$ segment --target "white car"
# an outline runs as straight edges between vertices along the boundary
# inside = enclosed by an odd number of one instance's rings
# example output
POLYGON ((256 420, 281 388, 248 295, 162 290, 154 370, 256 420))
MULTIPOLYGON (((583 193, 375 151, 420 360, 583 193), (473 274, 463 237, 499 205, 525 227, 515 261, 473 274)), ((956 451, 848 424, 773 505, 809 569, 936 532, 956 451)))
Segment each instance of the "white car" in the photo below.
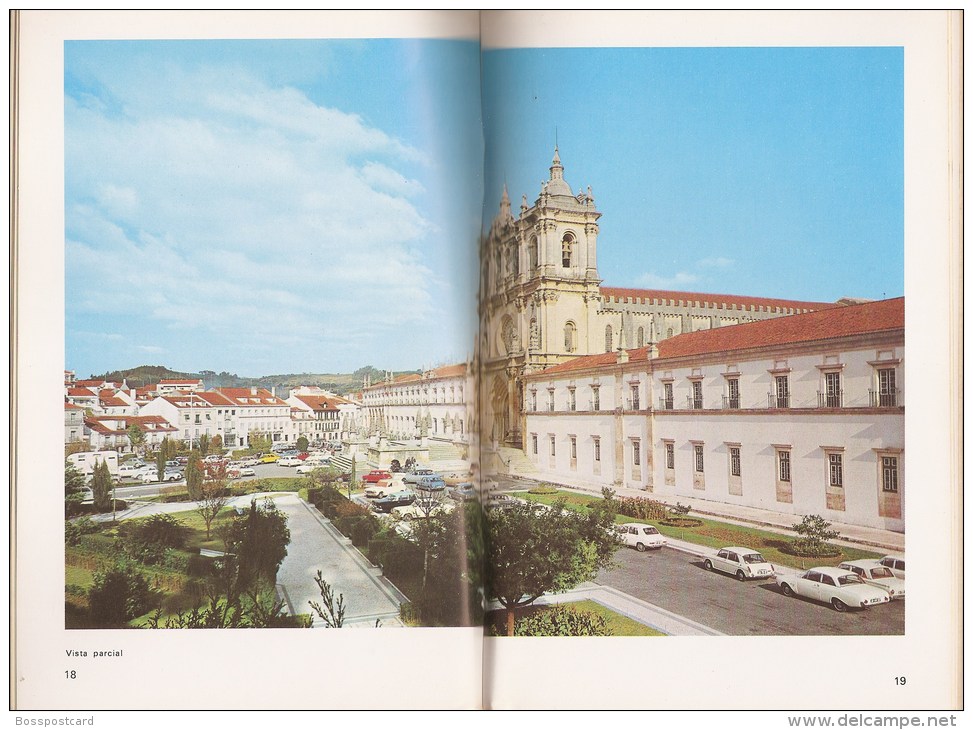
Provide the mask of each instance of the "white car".
POLYGON ((905 579, 905 557, 901 555, 887 555, 880 559, 879 563, 888 568, 896 578, 905 579))
POLYGON ((831 567, 820 567, 810 569, 799 575, 785 574, 778 574, 775 579, 785 596, 798 596, 829 604, 838 612, 843 612, 851 608, 865 608, 891 601, 888 591, 882 588, 867 584, 855 573, 842 569, 831 567))
POLYGON ((667 540, 655 526, 639 523, 629 523, 620 525, 616 529, 625 545, 634 547, 638 552, 643 552, 647 549, 660 549, 667 544, 667 540))
POLYGON ((453 510, 455 505, 452 503, 435 501, 431 503, 420 502, 418 500, 411 505, 394 507, 391 511, 392 515, 406 521, 423 518, 427 516, 439 516, 447 514, 453 510))
POLYGON ((905 598, 905 580, 895 577, 891 570, 877 561, 866 559, 841 562, 838 567, 853 572, 861 578, 864 582, 881 587, 889 591, 890 595, 893 600, 905 598))
POLYGON ((181 481, 183 479, 183 475, 181 472, 173 470, 167 470, 164 472, 163 479, 159 481, 158 477, 157 469, 152 468, 152 470, 141 475, 138 479, 144 484, 154 483, 160 481, 171 482, 181 481))
POLYGON ((323 468, 324 465, 318 462, 310 462, 306 461, 300 465, 296 467, 295 472, 298 474, 309 474, 314 471, 318 469, 323 468))
POLYGON ((277 465, 285 467, 298 467, 304 464, 301 459, 291 456, 293 457, 287 457, 281 458, 277 461, 277 465))
POLYGON ((760 553, 749 548, 732 546, 720 549, 715 557, 707 558, 704 562, 705 570, 716 570, 734 575, 738 580, 743 581, 750 578, 768 578, 774 575, 773 566, 765 560, 760 553))

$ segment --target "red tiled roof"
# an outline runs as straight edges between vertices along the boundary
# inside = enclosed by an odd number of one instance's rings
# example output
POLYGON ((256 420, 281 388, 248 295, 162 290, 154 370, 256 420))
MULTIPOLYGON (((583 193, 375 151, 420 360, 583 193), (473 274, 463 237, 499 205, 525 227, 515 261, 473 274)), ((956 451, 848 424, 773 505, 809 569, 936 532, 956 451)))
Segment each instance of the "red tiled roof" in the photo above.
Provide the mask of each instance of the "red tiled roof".
POLYGON ((624 300, 631 297, 633 301, 642 300, 672 300, 678 302, 697 302, 702 306, 711 306, 715 308, 757 310, 762 307, 766 311, 774 311, 778 309, 818 310, 835 308, 840 305, 834 303, 812 302, 745 296, 684 292, 664 290, 639 289, 608 287, 601 287, 600 292, 603 297, 624 300))
POLYGON ((71 397, 95 397, 96 394, 89 389, 85 387, 73 387, 67 389, 67 395, 71 397))
POLYGON ((159 384, 175 385, 186 384, 197 385, 201 381, 198 379, 164 379, 159 381, 159 384))
MULTIPOLYGON (((789 316, 678 335, 658 342, 658 360, 689 356, 811 342, 850 336, 904 329, 904 297, 833 308, 829 310, 789 316)), ((589 369, 617 363, 617 352, 584 356, 547 368, 538 376, 589 369)), ((630 361, 646 360, 648 346, 627 351, 630 361)))
POLYGON ((431 371, 432 377, 452 377, 465 375, 467 368, 467 364, 454 364, 437 368, 431 371))
POLYGON ((254 394, 250 388, 218 388, 214 391, 207 392, 216 392, 224 396, 232 401, 237 405, 268 405, 287 406, 285 402, 275 396, 267 389, 257 388, 254 394), (259 398, 261 402, 259 404, 250 402, 255 398, 259 398))
POLYGON ((77 387, 100 387, 104 385, 106 381, 100 380, 95 380, 89 379, 87 380, 75 380, 74 383, 77 387))
POLYGON ((65 402, 64 405, 65 410, 83 410, 85 409, 81 406, 65 402))

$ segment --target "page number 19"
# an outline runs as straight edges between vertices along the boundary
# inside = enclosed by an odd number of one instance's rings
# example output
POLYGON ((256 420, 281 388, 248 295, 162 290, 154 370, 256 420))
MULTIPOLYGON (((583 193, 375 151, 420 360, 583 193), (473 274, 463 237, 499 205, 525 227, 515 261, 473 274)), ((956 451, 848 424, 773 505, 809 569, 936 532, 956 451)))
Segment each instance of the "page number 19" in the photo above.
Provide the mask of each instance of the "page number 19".
POLYGON ((901 686, 906 685, 907 679, 905 676, 899 676, 895 677, 895 683, 897 686, 901 686))

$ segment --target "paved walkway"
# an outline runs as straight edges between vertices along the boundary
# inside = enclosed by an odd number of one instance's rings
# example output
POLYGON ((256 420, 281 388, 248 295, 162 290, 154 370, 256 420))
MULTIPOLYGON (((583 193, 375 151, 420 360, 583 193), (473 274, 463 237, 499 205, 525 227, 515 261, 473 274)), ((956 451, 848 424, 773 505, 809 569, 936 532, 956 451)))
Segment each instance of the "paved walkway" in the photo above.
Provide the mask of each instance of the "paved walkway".
POLYGON ((344 628, 373 628, 379 620, 382 627, 400 627, 399 606, 408 599, 382 576, 380 569, 370 564, 335 527, 314 508, 294 495, 288 495, 287 499, 275 499, 278 509, 288 515, 288 527, 291 533, 291 543, 277 576, 278 588, 287 602, 288 613, 312 613, 314 627, 321 628, 325 624, 310 608, 308 601, 323 602, 315 578, 319 569, 335 591, 335 595, 343 595, 345 609, 344 628))
MULTIPOLYGON (((789 527, 800 521, 800 517, 792 514, 731 504, 684 496, 659 495, 638 489, 618 488, 615 494, 620 497, 646 497, 672 506, 679 502, 688 502, 692 508, 692 514, 704 516, 733 524, 755 525, 767 530, 794 537, 795 533, 789 527)), ((831 526, 843 536, 833 542, 840 545, 866 547, 891 553, 905 553, 905 537, 904 533, 836 522, 831 526)), ((601 494, 601 486, 559 476, 559 481, 544 480, 568 491, 596 494, 601 494)))

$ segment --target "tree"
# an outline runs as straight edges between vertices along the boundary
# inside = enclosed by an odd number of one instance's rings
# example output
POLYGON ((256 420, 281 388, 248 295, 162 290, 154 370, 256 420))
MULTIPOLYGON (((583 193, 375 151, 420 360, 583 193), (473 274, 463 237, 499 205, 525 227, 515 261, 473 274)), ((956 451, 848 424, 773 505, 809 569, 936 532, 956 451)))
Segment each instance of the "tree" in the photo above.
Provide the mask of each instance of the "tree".
POLYGON ((302 435, 297 439, 296 446, 299 452, 307 452, 309 444, 307 438, 302 435))
POLYGON ((801 522, 790 527, 801 537, 794 540, 794 546, 801 554, 810 556, 830 554, 835 551, 834 546, 828 545, 827 541, 840 537, 840 532, 829 529, 832 523, 827 521, 819 515, 805 515, 801 522))
POLYGON ((210 439, 210 451, 213 453, 221 453, 223 450, 223 440, 221 435, 217 434, 210 439))
POLYGON ((247 515, 218 530, 225 543, 227 553, 232 553, 234 558, 226 592, 233 600, 250 591, 256 592, 263 586, 274 586, 277 572, 286 554, 290 538, 286 515, 278 511, 272 501, 266 500, 259 509, 254 498, 247 515))
POLYGON ((204 480, 201 489, 201 495, 198 500, 196 511, 202 518, 206 527, 206 539, 210 540, 210 532, 212 523, 228 502, 230 497, 227 488, 226 467, 222 464, 210 471, 210 476, 204 480))
POLYGON ((514 635, 516 609, 528 605, 547 592, 563 592, 584 581, 593 579, 599 570, 611 566, 613 557, 620 544, 612 528, 614 517, 614 502, 612 492, 605 491, 606 499, 586 515, 566 510, 561 499, 548 508, 535 503, 522 503, 507 509, 497 509, 486 512, 486 554, 483 566, 485 590, 490 598, 495 598, 507 611, 507 635, 514 635))
POLYGON ((126 431, 131 446, 131 450, 135 452, 144 446, 146 439, 143 429, 137 424, 134 423, 129 425, 126 431))
POLYGON ((162 482, 164 477, 166 466, 167 457, 163 448, 160 448, 156 456, 156 465, 158 481, 162 482))
POLYGON ((266 452, 271 450, 271 440, 269 435, 257 432, 254 432, 249 434, 249 448, 252 453, 266 452))
POLYGON ((93 499, 96 511, 103 513, 109 510, 111 506, 111 495, 113 487, 112 478, 106 461, 100 461, 94 467, 91 486, 93 494, 93 499))
POLYGON ((145 576, 130 566, 126 567, 115 567, 99 572, 95 575, 94 584, 89 591, 89 610, 91 618, 96 625, 104 627, 118 627, 149 610, 154 599, 154 595, 145 576))
POLYGON ((191 500, 197 500, 201 498, 202 494, 202 486, 204 478, 204 472, 199 451, 192 450, 190 453, 186 467, 185 474, 188 495, 191 500))
POLYGON ((205 434, 198 437, 197 441, 198 449, 201 457, 205 457, 208 453, 211 442, 210 436, 205 434))

